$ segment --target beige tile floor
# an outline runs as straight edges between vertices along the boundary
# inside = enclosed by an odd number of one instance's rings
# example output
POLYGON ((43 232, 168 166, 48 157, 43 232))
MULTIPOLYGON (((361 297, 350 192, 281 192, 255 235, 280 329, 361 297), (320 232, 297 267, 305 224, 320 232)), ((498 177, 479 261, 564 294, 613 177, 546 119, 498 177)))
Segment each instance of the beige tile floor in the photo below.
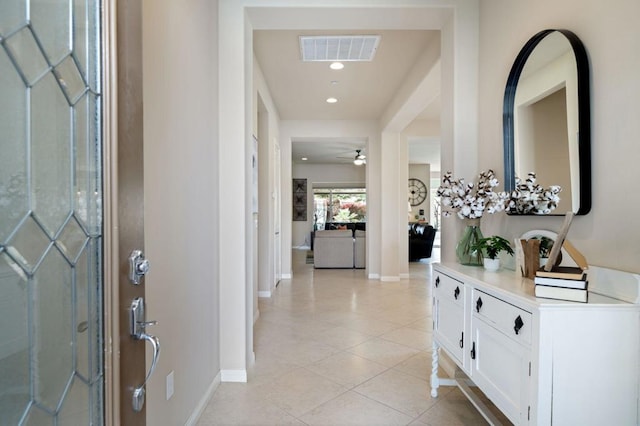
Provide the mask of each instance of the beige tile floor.
POLYGON ((428 281, 431 276, 431 266, 426 263, 411 263, 409 279, 393 283, 367 280, 363 270, 315 270, 305 263, 305 251, 294 250, 294 279, 281 281, 271 299, 259 299, 260 316, 255 326, 254 345, 256 363, 249 371, 249 383, 221 383, 200 419, 198 425, 417 425, 485 425, 485 421, 457 388, 441 387, 438 399, 430 396, 429 376, 431 361, 431 310, 428 281))

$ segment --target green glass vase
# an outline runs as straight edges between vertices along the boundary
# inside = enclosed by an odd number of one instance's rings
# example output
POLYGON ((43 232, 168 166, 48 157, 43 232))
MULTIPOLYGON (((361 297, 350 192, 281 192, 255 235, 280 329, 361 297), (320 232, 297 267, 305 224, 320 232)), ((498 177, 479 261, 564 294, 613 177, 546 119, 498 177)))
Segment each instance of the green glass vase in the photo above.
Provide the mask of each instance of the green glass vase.
POLYGON ((481 266, 483 265, 483 256, 482 251, 471 249, 483 236, 480 229, 480 218, 476 219, 465 219, 465 227, 463 231, 462 236, 456 247, 456 255, 459 262, 464 265, 481 266))

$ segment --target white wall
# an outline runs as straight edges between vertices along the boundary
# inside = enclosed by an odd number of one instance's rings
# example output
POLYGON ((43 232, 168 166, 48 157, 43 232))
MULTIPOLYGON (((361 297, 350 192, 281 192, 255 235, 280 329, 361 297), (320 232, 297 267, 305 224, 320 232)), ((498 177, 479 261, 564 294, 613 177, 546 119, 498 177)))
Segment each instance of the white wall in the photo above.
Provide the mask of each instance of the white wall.
MULTIPOLYGON (((516 2, 509 0, 482 0, 480 18, 480 120, 479 135, 482 145, 479 155, 481 169, 492 168, 502 177, 502 107, 504 88, 513 61, 521 48, 532 35, 545 28, 561 28, 573 31, 582 41, 589 57, 591 77, 592 167, 592 211, 587 215, 574 218, 568 237, 585 256, 590 264, 640 273, 640 229, 636 224, 640 203, 635 186, 640 179, 639 157, 640 111, 637 101, 640 97, 640 56, 638 52, 640 4, 637 0, 618 0, 612 3, 595 0, 540 0, 533 2, 516 2)), ((562 217, 510 217, 500 214, 483 222, 483 234, 497 233, 510 238, 530 229, 548 229, 557 231, 562 223, 562 217)))
MULTIPOLYGON (((408 142, 415 140, 440 138, 440 122, 432 119, 416 119, 400 133, 402 139, 408 142)), ((431 165, 427 164, 412 164, 408 164, 409 170, 408 178, 419 178, 427 187, 429 193, 425 202, 418 206, 412 207, 412 218, 419 213, 419 209, 424 209, 426 220, 430 220, 432 205, 431 201, 434 197, 430 190, 431 169, 431 165)))
POLYGON ((405 273, 408 268, 407 262, 400 261, 404 256, 406 244, 401 241, 401 228, 404 224, 406 207, 407 179, 407 152, 406 144, 401 146, 399 133, 391 132, 383 132, 381 136, 380 151, 381 162, 379 171, 381 183, 380 234, 380 247, 375 249, 380 250, 380 280, 385 281, 400 281, 400 275, 405 273))
MULTIPOLYGON (((253 66, 254 104, 255 112, 254 135, 258 136, 259 182, 258 242, 258 269, 257 274, 258 286, 255 298, 260 294, 266 296, 270 294, 275 286, 275 275, 274 261, 275 257, 273 241, 275 230, 275 192, 281 189, 275 187, 275 147, 278 143, 279 133, 279 115, 257 59, 253 55, 254 61, 253 66)), ((257 315, 257 299, 254 309, 257 315)))
POLYGON ((313 229, 314 212, 313 195, 314 183, 357 183, 365 185, 366 181, 366 166, 356 166, 352 164, 294 164, 292 170, 292 179, 307 179, 307 221, 293 221, 292 226, 292 244, 293 248, 305 245, 310 246, 310 233, 313 229))
POLYGON ((220 359, 221 377, 223 381, 246 381, 247 359, 252 340, 251 330, 253 313, 253 297, 249 294, 254 283, 246 275, 252 257, 247 246, 247 233, 251 231, 251 215, 247 204, 247 173, 248 155, 245 147, 251 142, 253 109, 252 104, 252 39, 246 35, 251 29, 242 6, 231 0, 219 0, 218 39, 219 44, 218 81, 219 96, 218 101, 218 122, 219 158, 217 170, 219 181, 217 195, 225 207, 219 209, 218 229, 219 233, 219 264, 218 273, 220 288, 220 318, 224 326, 220 330, 220 359), (232 202, 242 199, 244 194, 244 203, 232 202))
POLYGON ((217 209, 218 205, 216 164, 218 160, 217 147, 217 5, 215 1, 195 0, 187 3, 168 0, 154 0, 143 3, 143 27, 145 234, 146 254, 152 266, 146 280, 147 318, 159 321, 150 331, 160 338, 162 350, 157 369, 147 385, 147 424, 185 424, 210 394, 220 369, 217 262, 217 209), (170 371, 174 372, 174 396, 167 401, 165 397, 165 380, 170 371))
MULTIPOLYGON (((426 187, 428 192, 430 192, 429 188, 430 182, 430 177, 431 173, 429 164, 409 164, 409 178, 416 178, 420 180, 424 183, 426 187)), ((425 220, 429 221, 430 215, 431 207, 429 203, 429 197, 427 196, 424 202, 416 206, 411 207, 412 211, 410 215, 410 221, 416 221, 415 216, 418 215, 420 210, 424 210, 425 220)))

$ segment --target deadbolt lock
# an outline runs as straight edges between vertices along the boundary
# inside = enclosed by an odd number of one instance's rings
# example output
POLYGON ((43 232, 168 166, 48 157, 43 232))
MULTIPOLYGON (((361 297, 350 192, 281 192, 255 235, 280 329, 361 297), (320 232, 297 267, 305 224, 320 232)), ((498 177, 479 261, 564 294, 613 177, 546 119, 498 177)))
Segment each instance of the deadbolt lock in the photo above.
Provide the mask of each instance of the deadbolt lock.
POLYGON ((139 285, 141 281, 142 277, 148 273, 150 267, 149 262, 144 256, 143 252, 140 250, 133 250, 129 257, 129 279, 131 283, 135 285, 139 285))

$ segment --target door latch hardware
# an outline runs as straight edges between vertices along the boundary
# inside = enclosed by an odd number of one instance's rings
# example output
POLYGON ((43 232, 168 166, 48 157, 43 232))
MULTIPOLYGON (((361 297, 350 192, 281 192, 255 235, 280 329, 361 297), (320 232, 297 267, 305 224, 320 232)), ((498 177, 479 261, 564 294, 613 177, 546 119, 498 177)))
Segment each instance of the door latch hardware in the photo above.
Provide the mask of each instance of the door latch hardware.
POLYGON ((134 339, 147 341, 153 346, 153 356, 151 366, 142 384, 134 389, 132 400, 132 404, 134 412, 140 412, 144 406, 145 398, 145 387, 148 380, 155 370, 160 353, 160 343, 157 337, 146 333, 146 326, 156 325, 157 321, 145 321, 144 299, 141 297, 137 297, 132 302, 130 309, 130 334, 134 339))
POLYGON ((131 283, 135 285, 139 285, 141 281, 142 277, 148 273, 150 267, 149 262, 144 256, 143 252, 140 250, 133 250, 129 257, 129 279, 131 283))

